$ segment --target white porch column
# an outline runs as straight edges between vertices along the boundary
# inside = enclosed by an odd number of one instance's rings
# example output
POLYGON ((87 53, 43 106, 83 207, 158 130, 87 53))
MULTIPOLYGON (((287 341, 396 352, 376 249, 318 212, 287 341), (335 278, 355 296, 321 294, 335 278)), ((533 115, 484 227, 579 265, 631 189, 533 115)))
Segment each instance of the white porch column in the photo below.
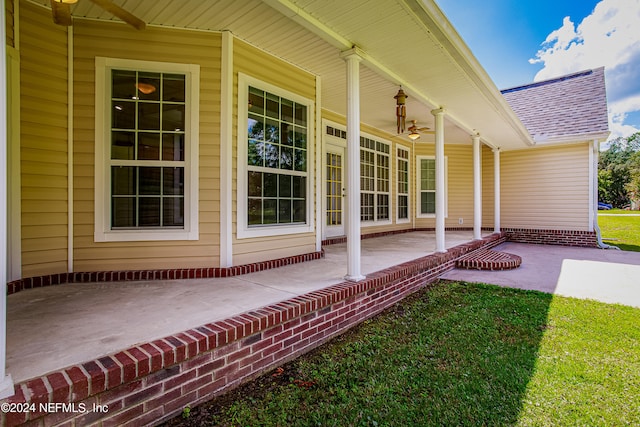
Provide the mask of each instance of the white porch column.
MULTIPOLYGON (((8 146, 7 136, 8 132, 7 119, 7 61, 6 36, 5 31, 0 31, 0 104, 2 113, 0 115, 0 398, 4 398, 14 394, 13 382, 10 375, 6 375, 6 336, 7 314, 7 292, 6 288, 7 280, 7 261, 8 257, 7 242, 8 194, 7 160, 8 146)), ((0 22, 5 23, 5 8, 0 6, 0 22)))
POLYGON ((494 222, 494 233, 499 233, 501 229, 500 220, 500 156, 500 152, 499 148, 493 149, 494 157, 494 222))
POLYGON ((436 252, 446 252, 445 239, 445 166, 444 143, 444 118, 445 110, 441 108, 430 111, 435 117, 435 153, 436 185, 436 252))
POLYGON ((344 52, 340 56, 346 61, 347 69, 347 166, 346 189, 346 211, 347 259, 347 274, 344 279, 351 281, 359 281, 365 278, 361 273, 361 241, 360 218, 360 108, 359 81, 359 64, 362 59, 359 49, 356 47, 344 52))
POLYGON ((481 168, 481 149, 480 134, 473 135, 473 178, 474 200, 474 220, 473 237, 476 241, 481 239, 482 213, 481 168))

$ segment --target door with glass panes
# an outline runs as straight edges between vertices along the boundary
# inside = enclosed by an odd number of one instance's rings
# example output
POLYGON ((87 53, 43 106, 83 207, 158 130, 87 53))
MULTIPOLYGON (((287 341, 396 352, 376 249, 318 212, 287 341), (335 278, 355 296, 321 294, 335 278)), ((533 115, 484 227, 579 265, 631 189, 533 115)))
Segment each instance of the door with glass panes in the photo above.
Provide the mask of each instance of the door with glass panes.
POLYGON ((327 143, 324 157, 325 171, 325 234, 326 238, 345 235, 344 226, 344 195, 345 185, 344 181, 345 159, 345 151, 344 147, 327 143))

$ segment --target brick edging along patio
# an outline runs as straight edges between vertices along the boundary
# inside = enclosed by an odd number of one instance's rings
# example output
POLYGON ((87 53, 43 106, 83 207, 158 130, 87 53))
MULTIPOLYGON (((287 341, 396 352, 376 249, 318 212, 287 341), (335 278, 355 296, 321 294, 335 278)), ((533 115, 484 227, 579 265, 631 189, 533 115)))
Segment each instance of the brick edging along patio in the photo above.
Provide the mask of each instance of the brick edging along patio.
POLYGON ((390 306, 435 280, 446 271, 454 268, 457 259, 479 249, 493 247, 507 240, 505 234, 501 233, 451 248, 445 253, 436 253, 371 274, 359 283, 345 282, 223 320, 207 324, 167 337, 132 347, 123 351, 26 381, 15 386, 16 394, 2 402, 30 405, 29 411, 2 413, 2 425, 13 426, 32 421, 41 422, 47 425, 66 424, 85 425, 100 421, 105 425, 124 425, 135 426, 159 422, 177 415, 187 404, 193 406, 304 353, 390 306), (55 404, 67 405, 66 410, 47 411, 55 404), (94 407, 105 411, 92 411, 94 407))

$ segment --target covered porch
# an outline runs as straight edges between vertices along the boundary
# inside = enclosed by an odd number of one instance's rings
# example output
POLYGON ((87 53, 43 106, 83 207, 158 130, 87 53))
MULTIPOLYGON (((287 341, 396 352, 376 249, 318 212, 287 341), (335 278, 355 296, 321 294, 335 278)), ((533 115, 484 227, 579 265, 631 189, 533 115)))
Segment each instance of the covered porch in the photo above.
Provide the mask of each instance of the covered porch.
MULTIPOLYGON (((259 309, 343 283, 347 267, 346 242, 324 246, 324 258, 253 273, 223 278, 84 283, 75 283, 24 290, 8 296, 7 331, 7 369, 17 384, 75 365, 79 365, 147 343, 259 309)), ((414 231, 362 240, 362 270, 366 277, 435 253, 435 233, 432 231, 414 231)), ((450 249, 471 241, 474 233, 469 230, 447 231, 446 247, 450 249)))

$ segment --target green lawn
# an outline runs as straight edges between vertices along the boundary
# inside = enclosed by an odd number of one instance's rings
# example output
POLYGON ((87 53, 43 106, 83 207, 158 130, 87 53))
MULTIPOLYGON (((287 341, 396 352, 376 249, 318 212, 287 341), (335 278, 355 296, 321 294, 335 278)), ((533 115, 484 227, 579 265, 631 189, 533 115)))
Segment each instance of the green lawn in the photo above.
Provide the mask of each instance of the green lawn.
POLYGON ((385 312, 291 363, 205 405, 192 409, 184 425, 291 426, 432 426, 587 426, 640 425, 640 309, 486 285, 441 282, 410 297, 385 312))
POLYGON ((640 216, 629 216, 629 214, 640 214, 640 211, 628 211, 616 209, 608 211, 599 211, 598 221, 601 231, 603 242, 608 244, 617 246, 624 250, 640 252, 640 216))

